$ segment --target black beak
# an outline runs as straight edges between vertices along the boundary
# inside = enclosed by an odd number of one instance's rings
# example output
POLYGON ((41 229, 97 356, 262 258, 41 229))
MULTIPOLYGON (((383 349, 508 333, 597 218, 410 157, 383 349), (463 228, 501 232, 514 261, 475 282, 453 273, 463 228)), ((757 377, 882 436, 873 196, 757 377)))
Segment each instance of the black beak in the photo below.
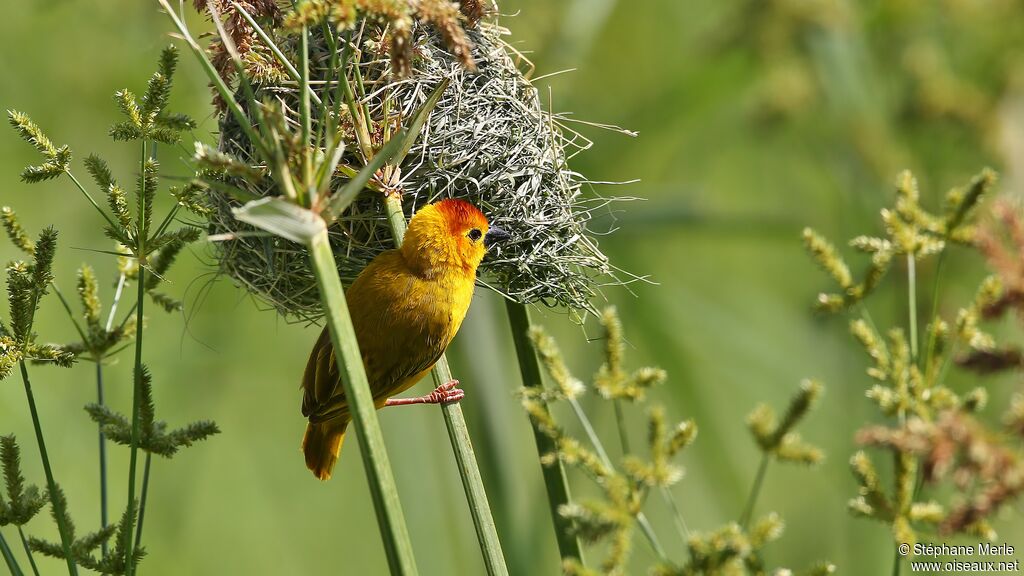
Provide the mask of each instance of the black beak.
POLYGON ((491 226, 485 235, 483 241, 484 246, 488 249, 495 244, 509 239, 511 236, 508 232, 496 226, 491 226))

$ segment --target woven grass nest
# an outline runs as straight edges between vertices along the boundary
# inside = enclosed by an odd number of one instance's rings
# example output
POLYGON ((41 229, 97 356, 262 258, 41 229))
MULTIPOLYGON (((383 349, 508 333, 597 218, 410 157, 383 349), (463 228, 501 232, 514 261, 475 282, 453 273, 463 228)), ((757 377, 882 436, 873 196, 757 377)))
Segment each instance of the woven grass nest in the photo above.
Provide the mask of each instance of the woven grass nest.
MULTIPOLYGON (((537 92, 517 65, 519 60, 501 37, 508 32, 494 23, 481 23, 468 31, 477 71, 469 71, 430 28, 417 22, 412 28, 413 55, 411 74, 396 80, 386 51, 381 49, 381 35, 368 25, 351 38, 352 53, 358 53, 365 96, 361 99, 372 119, 383 116, 385 95, 392 115, 410 118, 444 78, 450 81, 413 148, 401 165, 401 191, 406 216, 411 216, 419 207, 446 197, 464 198, 480 208, 492 222, 510 232, 512 239, 484 260, 480 283, 520 303, 538 302, 579 311, 593 310, 592 299, 604 285, 621 283, 588 227, 594 213, 613 201, 587 191, 589 180, 568 167, 567 159, 590 144, 542 106, 537 92)), ((230 209, 240 206, 235 198, 211 190, 212 214, 209 218, 209 233, 226 235, 233 239, 213 244, 220 269, 286 317, 315 321, 322 313, 315 280, 304 246, 281 239, 251 233, 254 229, 234 218, 230 209)), ((330 239, 342 280, 350 283, 375 255, 394 246, 378 192, 368 190, 329 228, 330 239)), ((292 121, 298 117, 298 96, 295 83, 271 73, 259 84, 258 98, 277 98, 292 121)), ((322 94, 333 89, 327 84, 330 51, 324 37, 313 32, 310 39, 311 84, 322 94)), ((229 113, 220 114, 221 150, 246 160, 253 157, 241 131, 229 113)), ((262 186, 238 183, 259 196, 280 194, 269 177, 262 186)), ((342 163, 358 168, 363 164, 356 146, 350 143, 342 163)), ((339 173, 331 187, 341 186, 348 179, 339 173)), ((295 39, 281 41, 294 50, 295 39)), ((354 143, 354 135, 346 135, 345 142, 354 143)))

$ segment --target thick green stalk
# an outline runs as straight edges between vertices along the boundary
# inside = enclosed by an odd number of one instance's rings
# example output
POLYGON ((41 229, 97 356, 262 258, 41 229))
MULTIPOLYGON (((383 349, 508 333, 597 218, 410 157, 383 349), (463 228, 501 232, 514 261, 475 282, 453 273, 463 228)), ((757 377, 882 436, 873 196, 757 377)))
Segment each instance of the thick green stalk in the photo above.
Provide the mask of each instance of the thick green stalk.
POLYGON ((325 228, 313 237, 308 246, 335 351, 342 382, 359 443, 391 574, 409 576, 417 574, 412 548, 389 460, 377 416, 375 403, 368 384, 347 304, 325 228))
MULTIPOLYGON (((57 496, 57 487, 50 464, 43 435, 40 421, 25 362, 22 360, 19 364, 39 450, 45 473, 51 504, 56 508, 59 502, 65 502, 57 496)), ((65 516, 64 510, 55 510, 55 515, 63 550, 70 575, 77 576, 77 567, 72 556, 70 536, 64 520, 65 516)))
MULTIPOLYGON (((463 483, 464 490, 473 520, 488 576, 507 576, 508 572, 494 521, 465 420, 460 405, 456 403, 446 403, 441 405, 441 409, 463 483)), ((436 386, 453 380, 446 357, 443 354, 436 364, 432 374, 436 386)))
POLYGON ((12 576, 24 576, 23 573, 6 540, 0 532, 0 555, 2 555, 9 570, 12 576))
MULTIPOLYGON (((557 460, 552 466, 541 466, 547 494, 550 513, 554 526, 561 559, 575 558, 584 563, 583 548, 578 538, 573 535, 571 523, 559 513, 559 508, 570 503, 571 498, 567 475, 562 460, 557 460)), ((523 384, 526 388, 543 389, 543 383, 540 363, 528 335, 531 324, 528 308, 524 305, 507 299, 506 306, 523 384)), ((530 419, 539 456, 556 452, 556 448, 551 438, 537 427, 535 423, 530 419)))
POLYGON ((18 532, 31 567, 35 576, 40 576, 40 574, 31 549, 29 546, 28 541, 24 533, 22 526, 18 526, 18 532))
MULTIPOLYGON (((444 403, 441 407, 471 513, 488 576, 507 576, 508 573, 494 521, 461 407, 458 403, 444 403)), ((396 246, 400 246, 404 238, 406 223, 399 196, 391 194, 385 196, 384 204, 396 246)), ((432 373, 436 386, 453 380, 446 357, 442 355, 436 364, 432 373)))

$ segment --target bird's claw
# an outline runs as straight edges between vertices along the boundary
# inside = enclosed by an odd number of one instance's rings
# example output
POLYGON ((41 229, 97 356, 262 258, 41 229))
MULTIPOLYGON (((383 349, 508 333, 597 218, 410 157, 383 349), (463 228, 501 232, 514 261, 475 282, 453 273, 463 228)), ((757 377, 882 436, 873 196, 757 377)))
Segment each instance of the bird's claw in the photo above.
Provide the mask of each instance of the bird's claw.
POLYGON ((457 402, 464 398, 465 394, 463 390, 459 388, 459 380, 452 380, 436 387, 434 391, 428 395, 431 403, 444 404, 457 402))

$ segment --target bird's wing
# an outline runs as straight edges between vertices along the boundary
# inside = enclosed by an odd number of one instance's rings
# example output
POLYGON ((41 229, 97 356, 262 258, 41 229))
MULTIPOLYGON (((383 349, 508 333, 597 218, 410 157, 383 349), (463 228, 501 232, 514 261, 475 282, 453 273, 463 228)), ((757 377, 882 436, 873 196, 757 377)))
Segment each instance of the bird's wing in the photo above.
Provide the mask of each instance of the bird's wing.
POLYGON ((438 294, 431 283, 411 274, 400 274, 381 282, 374 282, 372 292, 378 305, 372 307, 361 307, 353 310, 353 320, 368 336, 365 340, 360 336, 360 344, 374 397, 379 402, 403 391, 416 382, 420 376, 437 362, 454 335, 451 313, 443 294, 438 294))
POLYGON ((303 391, 302 414, 311 419, 319 419, 323 416, 324 408, 330 400, 336 390, 340 388, 340 376, 337 366, 332 342, 328 328, 325 326, 312 350, 303 375, 302 384, 303 391))
MULTIPOLYGON (((378 404, 408 388, 436 363, 453 337, 464 312, 454 321, 452 308, 443 288, 408 272, 397 251, 389 251, 378 256, 345 292, 372 394, 378 404)), ((311 353, 304 373, 302 413, 312 421, 322 421, 347 414, 347 405, 329 331, 325 327, 311 353)))

